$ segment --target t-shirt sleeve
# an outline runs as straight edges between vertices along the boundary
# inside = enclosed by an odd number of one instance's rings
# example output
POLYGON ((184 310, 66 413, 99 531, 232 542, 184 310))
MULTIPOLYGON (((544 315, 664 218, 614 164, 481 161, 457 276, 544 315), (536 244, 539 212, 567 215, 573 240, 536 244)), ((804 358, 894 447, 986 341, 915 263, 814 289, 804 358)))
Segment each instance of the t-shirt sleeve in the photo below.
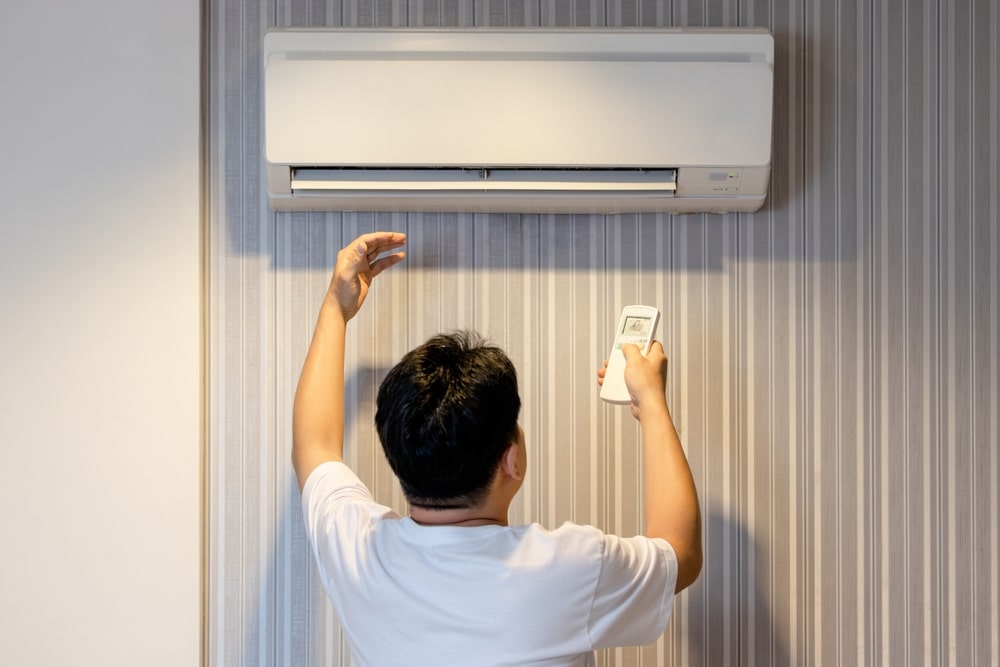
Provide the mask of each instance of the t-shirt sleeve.
POLYGON ((321 574, 325 580, 325 558, 335 542, 341 538, 352 543, 360 537, 360 533, 373 517, 395 516, 392 510, 375 502, 369 490, 356 474, 344 463, 331 461, 320 464, 310 473, 302 492, 302 508, 307 536, 312 546, 321 574))
POLYGON ((329 461, 319 465, 310 473, 302 492, 302 507, 307 528, 311 536, 315 534, 317 523, 322 521, 322 516, 334 511, 337 506, 350 502, 372 502, 372 497, 366 486, 348 466, 341 462, 329 461))
POLYGON ((590 640, 595 649, 625 645, 642 645, 654 642, 663 634, 672 610, 678 568, 676 554, 669 543, 659 538, 636 537, 624 538, 605 534, 603 559, 593 602, 590 620, 590 640))

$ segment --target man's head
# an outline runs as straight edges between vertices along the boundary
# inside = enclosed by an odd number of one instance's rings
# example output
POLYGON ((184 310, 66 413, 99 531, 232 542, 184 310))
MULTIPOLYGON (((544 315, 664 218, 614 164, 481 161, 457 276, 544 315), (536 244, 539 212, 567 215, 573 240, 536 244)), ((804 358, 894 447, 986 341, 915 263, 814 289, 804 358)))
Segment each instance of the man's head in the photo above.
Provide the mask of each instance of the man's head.
POLYGON ((387 458, 411 504, 431 508, 474 507, 485 498, 505 451, 520 437, 517 422, 520 406, 515 368, 503 351, 487 344, 474 333, 461 332, 436 336, 405 355, 383 380, 377 396, 376 427, 387 458))

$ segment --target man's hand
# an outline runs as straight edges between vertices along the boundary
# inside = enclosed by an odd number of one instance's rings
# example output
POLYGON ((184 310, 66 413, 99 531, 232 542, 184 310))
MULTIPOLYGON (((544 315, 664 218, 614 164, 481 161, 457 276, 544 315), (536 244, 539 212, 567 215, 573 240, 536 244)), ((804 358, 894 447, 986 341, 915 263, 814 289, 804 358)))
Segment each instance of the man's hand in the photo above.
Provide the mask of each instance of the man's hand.
MULTIPOLYGON (((668 362, 661 343, 654 340, 645 358, 635 344, 626 344, 621 347, 626 360, 624 379, 631 398, 631 413, 638 421, 643 403, 649 407, 651 403, 665 403, 665 389, 668 362)), ((598 384, 602 385, 605 377, 609 360, 605 359, 603 367, 598 370, 598 384)))
POLYGON ((345 321, 349 320, 358 312, 366 297, 372 281, 379 273, 403 260, 405 256, 405 252, 397 252, 387 256, 379 257, 382 253, 405 245, 406 235, 398 232, 375 232, 360 236, 339 252, 327 296, 340 311, 345 321))

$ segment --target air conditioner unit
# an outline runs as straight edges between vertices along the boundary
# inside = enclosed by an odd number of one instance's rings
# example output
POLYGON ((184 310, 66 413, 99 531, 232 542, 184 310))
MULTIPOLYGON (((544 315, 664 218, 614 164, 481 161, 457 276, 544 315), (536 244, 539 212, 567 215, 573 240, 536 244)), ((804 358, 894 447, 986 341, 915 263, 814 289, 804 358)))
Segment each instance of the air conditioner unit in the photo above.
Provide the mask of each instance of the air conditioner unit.
POLYGON ((386 29, 277 29, 264 37, 264 132, 269 201, 276 210, 525 212, 586 213, 755 211, 763 204, 769 180, 772 126, 773 37, 763 29, 386 29))

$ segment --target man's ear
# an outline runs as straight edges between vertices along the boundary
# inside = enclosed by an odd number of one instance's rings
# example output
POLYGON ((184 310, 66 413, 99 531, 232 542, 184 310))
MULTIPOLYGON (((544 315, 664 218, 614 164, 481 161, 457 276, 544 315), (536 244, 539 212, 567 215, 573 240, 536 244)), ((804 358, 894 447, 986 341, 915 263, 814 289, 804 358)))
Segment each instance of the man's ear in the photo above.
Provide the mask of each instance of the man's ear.
POLYGON ((501 466, 505 475, 517 480, 523 480, 525 471, 521 466, 519 462, 519 443, 515 441, 511 443, 505 451, 501 460, 501 466))

